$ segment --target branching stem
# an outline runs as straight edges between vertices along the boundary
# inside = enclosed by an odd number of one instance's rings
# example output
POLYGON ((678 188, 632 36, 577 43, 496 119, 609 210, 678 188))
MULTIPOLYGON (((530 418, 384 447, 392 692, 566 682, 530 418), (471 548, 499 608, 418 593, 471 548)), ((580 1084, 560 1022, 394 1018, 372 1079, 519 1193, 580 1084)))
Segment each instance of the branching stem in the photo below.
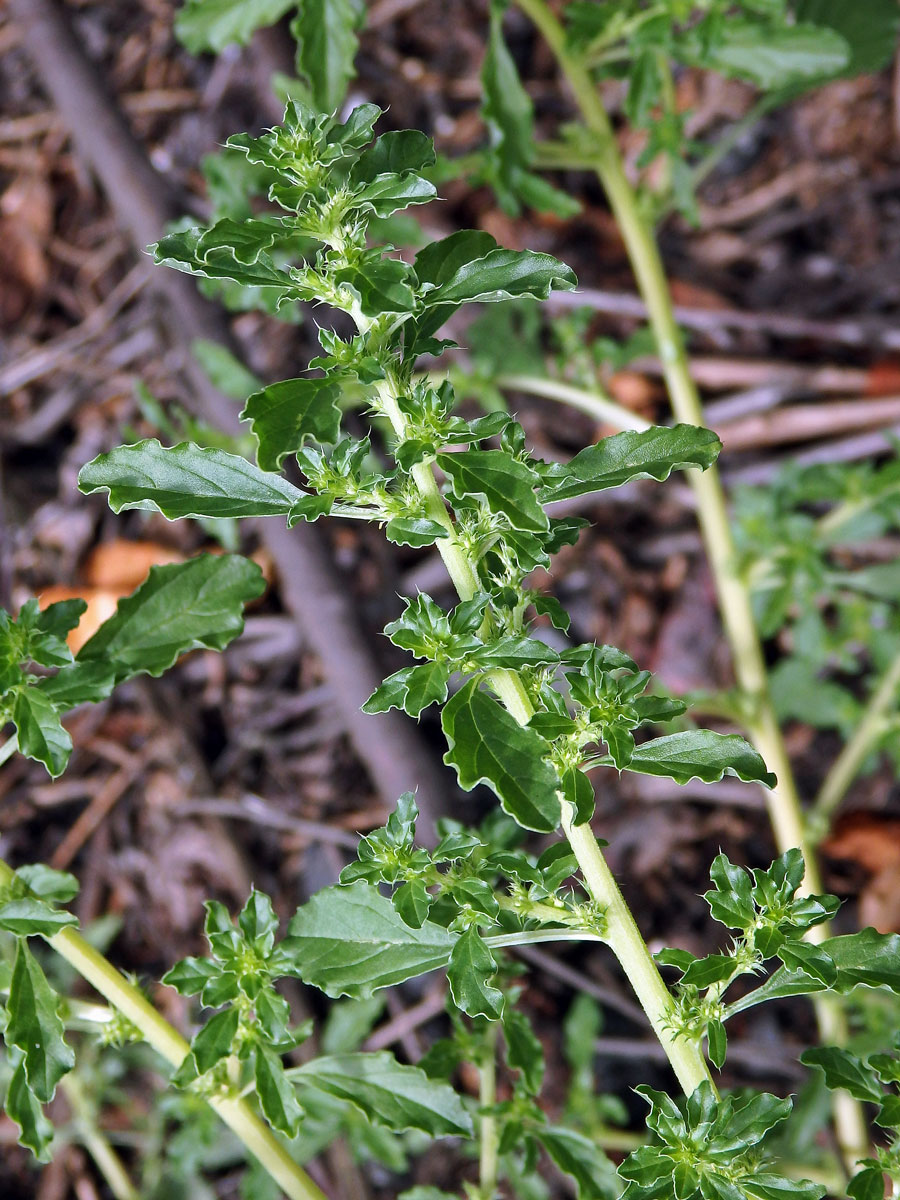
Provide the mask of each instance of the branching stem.
MULTIPOLYGON (((806 864, 805 891, 822 891, 815 849, 808 835, 794 776, 770 694, 763 652, 748 589, 736 570, 736 555, 723 487, 715 465, 704 472, 689 471, 688 478, 696 498, 699 523, 715 584, 724 628, 731 648, 736 678, 751 710, 747 729, 767 764, 779 779, 776 787, 765 793, 768 811, 778 849, 801 848, 806 864)), ((516 0, 549 44, 571 89, 585 123, 595 139, 594 170, 605 191, 627 250, 640 292, 646 304, 674 414, 678 420, 702 427, 704 414, 674 310, 657 242, 627 177, 616 139, 598 90, 585 63, 569 51, 561 23, 544 0, 516 0)), ((834 1105, 837 1136, 848 1160, 864 1152, 868 1142, 861 1106, 847 1096, 834 1105)), ((821 1034, 839 1032, 844 1019, 831 997, 813 998, 821 1034)), ((817 941, 828 935, 826 927, 816 925, 817 941)))
MULTIPOLYGON (((137 1028, 150 1046, 175 1068, 181 1064, 189 1050, 189 1043, 157 1011, 134 986, 79 934, 71 928, 66 928, 47 939, 50 946, 137 1028)), ((324 1194, 295 1161, 267 1126, 244 1100, 212 1095, 207 1101, 224 1122, 258 1160, 291 1200, 327 1200, 324 1194)), ((0 887, 12 882, 14 871, 0 859, 0 887)))

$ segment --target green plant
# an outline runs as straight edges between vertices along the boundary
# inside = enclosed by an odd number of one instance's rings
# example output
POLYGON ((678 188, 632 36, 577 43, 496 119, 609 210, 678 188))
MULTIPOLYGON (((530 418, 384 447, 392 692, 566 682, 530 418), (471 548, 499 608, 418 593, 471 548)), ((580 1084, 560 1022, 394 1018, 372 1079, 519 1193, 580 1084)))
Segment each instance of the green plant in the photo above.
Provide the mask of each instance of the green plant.
MULTIPOLYGON (((788 843, 770 869, 749 874, 720 855, 712 867, 711 915, 734 932, 726 950, 697 960, 681 949, 662 952, 658 963, 681 974, 672 991, 663 982, 589 826, 595 794, 587 771, 615 769, 714 782, 726 774, 775 786, 762 756, 740 737, 694 728, 647 738, 647 730, 684 713, 684 703, 649 693, 650 675, 619 649, 584 645, 557 652, 533 634, 539 616, 567 628, 563 606, 528 588, 528 574, 577 537, 585 521, 548 515, 546 506, 641 478, 661 480, 684 468, 695 483, 748 700, 748 728, 774 764, 788 766, 771 713, 747 592, 731 560, 730 533, 714 474, 718 440, 701 426, 655 248, 620 166, 590 72, 611 58, 565 42, 549 9, 523 1, 557 52, 587 116, 592 137, 574 139, 607 184, 644 285, 683 424, 628 431, 581 451, 568 464, 544 463, 528 453, 522 428, 503 411, 461 419, 450 382, 418 378, 416 363, 453 345, 436 335, 463 304, 548 295, 575 282, 570 271, 547 255, 503 250, 488 234, 466 230, 424 247, 411 265, 376 243, 372 224, 433 197, 431 144, 416 130, 372 136, 379 109, 364 104, 343 123, 292 100, 281 128, 229 142, 266 184, 275 212, 222 216, 207 228, 173 230, 155 248, 159 260, 233 289, 256 289, 274 309, 305 300, 336 309, 335 329, 323 328, 313 374, 258 388, 245 403, 259 465, 215 444, 140 442, 105 454, 82 470, 83 491, 108 491, 111 505, 208 519, 283 514, 291 524, 328 515, 378 522, 396 544, 437 547, 460 596, 451 613, 421 594, 385 630, 419 661, 387 678, 366 704, 371 712, 397 706, 413 716, 438 703, 451 764, 463 789, 486 783, 521 830, 563 835, 537 855, 526 852, 501 819, 473 831, 447 821, 436 847, 415 845, 416 799, 404 795, 386 826, 365 838, 338 886, 317 894, 294 914, 282 939, 269 899, 254 891, 235 923, 221 904, 207 904, 209 956, 179 962, 163 980, 212 1011, 188 1045, 76 930, 64 908, 76 881, 41 867, 2 868, 0 918, 12 959, 1 983, 12 1074, 6 1104, 27 1145, 45 1157, 52 1131, 41 1108, 74 1065, 64 1034, 76 1011, 50 984, 27 938, 42 937, 107 998, 101 1024, 107 1038, 143 1038, 173 1066, 173 1084, 212 1106, 291 1197, 322 1197, 297 1163, 347 1123, 440 1136, 478 1136, 480 1174, 469 1195, 491 1200, 503 1179, 524 1197, 540 1147, 574 1179, 580 1195, 719 1200, 824 1195, 825 1184, 794 1178, 794 1164, 769 1162, 770 1132, 789 1117, 790 1101, 760 1094, 718 1097, 704 1053, 720 1068, 727 1052, 725 1022, 759 1002, 790 995, 841 996, 861 985, 900 991, 898 939, 868 931, 834 938, 823 932, 837 902, 810 892, 801 851, 788 843), (537 1102, 543 1071, 541 1048, 521 1008, 510 948, 531 942, 573 939, 607 942, 627 973, 686 1096, 680 1102, 645 1087, 653 1143, 633 1150, 617 1173, 594 1137, 583 1083, 570 1102, 582 1118, 552 1125, 537 1102), (354 1000, 439 967, 447 970, 454 1033, 417 1067, 343 1046, 293 1067, 284 1060, 308 1035, 274 985, 287 977, 354 1000), (366 396, 376 430, 392 429, 388 442, 344 436, 338 401, 345 390, 366 396), (476 1110, 448 1082, 461 1060, 475 1064, 481 1080, 476 1110), (763 984, 726 1001, 728 988, 775 960, 781 964, 763 984), (511 1098, 498 1103, 495 1076, 499 1053, 514 1082, 511 1098), (278 473, 286 457, 298 460, 306 482, 299 488, 278 473)), ((242 606, 260 590, 255 567, 230 555, 157 570, 73 660, 63 640, 79 609, 30 605, 3 621, 3 718, 16 726, 0 757, 19 749, 58 775, 70 748, 59 716, 136 673, 160 674, 186 649, 223 646, 240 630, 242 606)), ((506 131, 506 103, 516 95, 497 10, 492 27, 487 111, 494 139, 481 169, 515 203, 564 203, 535 176, 528 114, 520 104, 516 137, 506 131)), ((352 5, 303 5, 299 17, 307 47, 310 86, 329 107, 343 85, 357 12, 352 5), (312 61, 309 19, 318 12, 337 41, 312 61)), ((843 70, 849 62, 839 34, 777 35, 804 61, 843 70)), ((850 1194, 868 1197, 898 1170, 891 1148, 864 1162, 850 1194)), ((828 1085, 874 1101, 875 1083, 857 1084, 834 1048, 821 1059, 828 1085)), ((635 71, 666 80, 661 54, 689 55, 670 29, 635 71)), ((797 813, 781 799, 772 809, 781 842, 805 841, 797 813)), ((705 54, 734 40, 714 8, 705 54)), ((769 4, 759 29, 772 36, 784 8, 769 4)), ((888 1099, 877 1118, 888 1129, 900 1118, 888 1099)), ((412 1189, 406 1200, 436 1200, 438 1189, 412 1189)), ((634 5, 621 13, 639 28, 645 10, 634 5)), ((223 9, 244 19, 250 5, 223 9)), ((880 1080, 895 1078, 879 1059, 880 1080)))

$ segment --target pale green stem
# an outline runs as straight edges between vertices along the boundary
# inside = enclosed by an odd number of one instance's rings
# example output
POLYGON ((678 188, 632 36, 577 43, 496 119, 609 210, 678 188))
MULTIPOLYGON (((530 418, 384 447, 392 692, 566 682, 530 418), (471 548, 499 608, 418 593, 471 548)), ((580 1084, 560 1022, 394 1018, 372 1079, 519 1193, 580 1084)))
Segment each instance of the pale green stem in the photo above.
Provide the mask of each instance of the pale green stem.
POLYGON ((601 392, 594 392, 560 380, 529 375, 502 375, 495 381, 501 389, 520 391, 565 403, 584 412, 595 420, 609 423, 623 430, 643 431, 651 427, 650 423, 601 392))
POLYGON ((0 765, 2 765, 17 751, 18 747, 17 735, 13 734, 7 741, 0 746, 0 765))
MULTIPOLYGON (((480 1146, 479 1153, 479 1166, 480 1200, 495 1200, 498 1181, 499 1151, 499 1127, 496 1117, 482 1112, 480 1116, 479 1131, 480 1146)), ((479 1063, 479 1105, 482 1110, 492 1107, 496 1102, 496 1056, 498 1025, 492 1021, 486 1033, 483 1054, 479 1063)))
MULTIPOLYGON (((765 793, 769 816, 779 852, 799 846, 806 862, 805 892, 822 891, 814 847, 808 836, 792 767, 770 695, 764 656, 747 586, 740 577, 724 492, 716 466, 704 472, 689 471, 688 480, 695 494, 700 526, 715 584, 724 628, 730 645, 738 684, 751 704, 749 731, 765 761, 778 778, 776 787, 765 793)), ((588 68, 568 50, 563 28, 545 0, 516 0, 546 40, 570 86, 586 126, 596 137, 594 170, 607 195, 648 312, 674 414, 679 421, 699 426, 704 424, 702 404, 690 368, 655 236, 642 214, 638 200, 628 180, 610 121, 588 68)), ((835 1125, 838 1139, 848 1160, 869 1144, 861 1106, 848 1098, 835 1104, 835 1125)), ((820 1032, 834 1031, 839 1023, 835 1000, 828 996, 813 998, 820 1032)), ((817 925, 816 938, 827 937, 827 929, 817 925)))
POLYGON ((140 1200, 140 1194, 133 1184, 121 1160, 99 1128, 96 1119, 96 1114, 86 1097, 77 1073, 73 1072, 63 1078, 60 1085, 72 1110, 79 1138, 98 1168, 115 1200, 140 1200))
MULTIPOLYGON (((46 939, 51 947, 138 1029, 146 1042, 174 1067, 179 1067, 189 1051, 189 1044, 156 1010, 135 987, 77 932, 68 927, 46 939)), ((324 1194, 295 1161, 268 1127, 245 1101, 223 1096, 206 1097, 209 1104, 292 1200, 327 1200, 324 1194)), ((15 873, 0 859, 0 887, 10 884, 15 873)))
POLYGON ((871 749, 889 725, 889 713, 896 707, 898 691, 900 687, 900 653, 887 668, 867 703, 863 715, 850 738, 828 771, 811 809, 811 824, 818 840, 825 835, 833 815, 862 766, 871 749))
MULTIPOLYGON (((667 1027, 672 1011, 672 999, 663 981, 589 826, 574 824, 572 807, 563 801, 563 825, 590 894, 605 911, 607 924, 605 939, 618 959, 664 1048, 679 1082, 688 1095, 702 1082, 710 1079, 709 1069, 699 1048, 685 1039, 675 1039, 667 1027)), ((456 531, 429 464, 419 463, 413 470, 413 477, 425 501, 428 515, 446 528, 448 536, 437 540, 437 546, 461 599, 470 599, 479 589, 478 580, 470 560, 456 538, 456 531)), ((506 708, 521 725, 527 724, 535 711, 520 676, 512 670, 495 670, 488 675, 489 682, 506 708)), ((386 379, 375 385, 380 403, 400 439, 406 434, 407 422, 396 400, 396 382, 386 379)))

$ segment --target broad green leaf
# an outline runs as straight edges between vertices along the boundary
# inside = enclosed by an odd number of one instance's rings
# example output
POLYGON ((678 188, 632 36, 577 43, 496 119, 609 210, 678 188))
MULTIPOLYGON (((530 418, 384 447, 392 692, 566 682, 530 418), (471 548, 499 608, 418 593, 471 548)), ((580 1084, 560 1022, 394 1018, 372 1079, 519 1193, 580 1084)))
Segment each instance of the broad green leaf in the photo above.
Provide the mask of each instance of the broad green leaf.
POLYGON ((579 1200, 616 1200, 622 1189, 613 1163, 592 1139, 573 1129, 558 1125, 535 1126, 530 1130, 534 1137, 539 1141, 558 1168, 575 1179, 578 1189, 579 1200))
POLYGON ((576 278, 571 269, 550 255, 531 251, 516 251, 497 247, 481 257, 465 262, 437 287, 424 291, 424 301, 427 306, 451 305, 456 306, 469 302, 495 302, 521 297, 546 299, 552 290, 572 290, 576 285, 576 278))
POLYGON ((116 682, 115 671, 111 663, 103 661, 76 661, 70 666, 62 668, 55 675, 42 678, 34 686, 57 708, 64 711, 83 703, 94 703, 106 698, 111 694, 116 682))
POLYGON ((185 1086, 198 1076, 210 1070, 221 1060, 231 1054, 238 1028, 240 1013, 236 1007, 229 1007, 209 1018, 192 1039, 189 1053, 175 1074, 174 1080, 178 1086, 185 1086))
POLYGON ((0 905, 0 929, 21 936, 40 935, 50 937, 64 927, 78 924, 77 918, 73 914, 54 908, 43 900, 33 898, 12 899, 0 905))
POLYGON ((504 451, 473 449, 456 453, 445 453, 439 457, 438 464, 449 478, 456 496, 476 495, 484 498, 491 512, 504 514, 514 529, 541 533, 549 528, 549 520, 537 498, 534 488, 538 481, 534 470, 504 451))
POLYGON ((175 32, 181 42, 193 55, 208 50, 220 53, 230 43, 246 44, 256 29, 275 24, 292 6, 293 0, 187 0, 175 18, 175 32))
POLYGON ((372 1121, 398 1132, 414 1128, 434 1136, 472 1136, 472 1123, 453 1087, 428 1077, 420 1068, 399 1064, 392 1054, 383 1051, 375 1053, 354 1053, 319 1057, 291 1072, 291 1077, 301 1085, 315 1088, 354 1105, 372 1121))
POLYGON ((291 22, 291 32, 297 43, 297 70, 308 81, 314 105, 321 112, 332 113, 339 109, 344 99, 349 81, 355 73, 354 62, 358 41, 356 33, 364 18, 365 7, 356 0, 300 0, 297 15, 291 22))
MULTIPOLYGON (((877 987, 883 986, 900 995, 900 935, 879 933, 873 929, 868 928, 856 933, 826 939, 819 945, 831 958, 837 970, 837 977, 830 989, 844 995, 859 986, 877 987)), ((824 990, 824 985, 804 971, 783 967, 761 986, 729 1006, 729 1014, 735 1014, 768 1000, 824 990)))
POLYGON ((457 936, 427 920, 420 929, 413 929, 404 922, 389 900, 367 883, 357 883, 323 889, 295 913, 280 949, 290 960, 293 974, 331 996, 368 997, 376 990, 444 966, 448 961, 457 936))
POLYGON ((554 464, 543 472, 543 485, 540 494, 543 503, 566 499, 622 485, 632 480, 648 478, 663 482, 673 470, 693 468, 705 469, 714 463, 721 448, 721 443, 717 435, 700 427, 682 424, 672 427, 654 427, 641 431, 628 431, 605 438, 595 445, 582 450, 567 464, 554 464))
POLYGON ((390 131, 384 134, 362 152, 352 168, 350 180, 354 183, 370 183, 383 174, 403 174, 433 165, 435 158, 434 148, 432 139, 419 130, 390 131))
POLYGON ((427 890, 425 882, 420 878, 412 878, 402 885, 392 896, 392 902, 396 910, 407 925, 414 928, 421 928, 429 913, 432 901, 432 897, 427 890))
POLYGON ((170 520, 185 517, 239 517, 287 514, 306 495, 279 475, 262 471, 238 455, 185 442, 173 447, 163 447, 157 440, 147 440, 131 445, 121 446, 87 464, 79 473, 79 489, 85 493, 108 491, 110 507, 116 512, 131 509, 160 512, 170 520))
POLYGON ((826 1189, 821 1185, 809 1180, 789 1178, 765 1172, 759 1173, 755 1172, 741 1180, 742 1192, 751 1200, 820 1200, 826 1189))
POLYGON ((336 401, 340 394, 340 387, 334 381, 322 378, 296 378, 275 383, 256 392, 247 399, 240 419, 250 421, 258 446, 257 461, 261 470, 278 472, 284 458, 300 449, 308 436, 325 443, 337 443, 340 435, 340 413, 336 401))
POLYGON ((875 1165, 865 1168, 854 1176, 847 1186, 847 1194, 854 1200, 884 1200, 885 1190, 884 1174, 880 1166, 875 1165))
POLYGON ((76 877, 70 873, 54 869, 40 863, 24 865, 16 870, 15 875, 16 879, 25 885, 30 892, 46 901, 56 903, 66 903, 73 899, 78 893, 80 885, 76 877))
POLYGON ((521 636, 507 636, 487 643, 469 657, 483 669, 507 669, 518 670, 524 667, 550 664, 559 660, 559 653, 540 639, 521 636))
POLYGON ((743 78, 766 90, 790 86, 808 80, 841 73, 849 65, 851 54, 847 41, 834 29, 810 24, 774 25, 733 16, 721 24, 715 38, 705 47, 698 36, 684 38, 676 45, 676 52, 685 62, 743 78))
POLYGON ((497 964, 489 948, 474 926, 470 926, 458 939, 453 947, 447 970, 447 977, 453 999, 458 1008, 470 1016, 484 1016, 491 1020, 498 1020, 503 1011, 504 1003, 503 993, 489 982, 496 974, 497 964))
POLYGON ((16 692, 12 712, 12 720, 17 730, 19 751, 27 757, 43 763, 51 777, 56 778, 61 774, 67 764, 72 747, 71 737, 61 724, 59 712, 54 703, 36 687, 23 687, 16 692))
POLYGON ((58 1081, 74 1067, 74 1053, 64 1040, 64 1025, 58 1014, 59 998, 50 986, 39 964, 24 941, 20 940, 17 946, 7 1005, 8 1021, 4 1036, 7 1044, 18 1047, 23 1055, 23 1065, 28 1084, 38 1102, 47 1103, 53 1098, 58 1081))
POLYGON ((900 26, 900 9, 894 0, 863 0, 858 4, 848 4, 846 0, 799 0, 793 6, 797 20, 803 24, 830 28, 842 36, 848 44, 850 57, 843 74, 856 75, 878 71, 887 66, 895 53, 900 26))
POLYGON ((627 769, 635 772, 672 778, 679 784, 685 784, 694 777, 705 782, 716 782, 726 775, 733 775, 747 782, 759 782, 771 788, 776 784, 775 776, 767 771, 763 759, 746 740, 737 735, 724 735, 706 730, 688 730, 645 742, 635 748, 627 769))
POLYGON ((837 970, 829 954, 820 946, 794 940, 790 940, 779 946, 776 952, 777 956, 789 970, 802 971, 811 976, 828 989, 837 979, 837 970))
POLYGON ((24 1062, 20 1062, 15 1069, 9 1082, 5 1102, 5 1109, 8 1116, 20 1129, 19 1140, 21 1144, 31 1149, 38 1161, 49 1162, 51 1157, 49 1148, 54 1134, 53 1125, 44 1114, 40 1104, 29 1086, 25 1072, 24 1062))
POLYGON ((255 563, 236 555, 204 555, 182 563, 154 566, 138 591, 120 601, 116 611, 79 650, 78 663, 98 661, 114 665, 118 681, 139 673, 159 676, 187 651, 202 648, 222 650, 243 630, 243 606, 260 595, 264 587, 262 575, 255 563))
POLYGON ((749 929, 756 919, 756 912, 752 894, 752 880, 747 871, 739 865, 732 864, 725 854, 720 853, 713 862, 709 873, 716 890, 710 890, 704 897, 709 905, 713 919, 729 928, 740 929, 749 929))
POLYGON ((477 680, 471 680, 454 695, 442 710, 442 725, 449 748, 443 760, 455 768, 461 788, 470 790, 480 783, 487 783, 496 793, 504 810, 525 828, 543 832, 553 832, 560 822, 559 781, 545 756, 548 744, 534 731, 522 726, 486 692, 480 689, 477 680))
POLYGON ((499 247, 495 239, 488 232, 475 230, 460 230, 443 239, 431 243, 418 252, 414 261, 415 272, 420 284, 434 290, 449 282, 471 261, 480 259, 499 247))
POLYGON ((374 713, 387 711, 392 708, 401 708, 409 715, 417 718, 424 709, 434 703, 443 703, 447 696, 447 684, 453 669, 446 663, 428 662, 402 669, 388 677, 376 690, 363 705, 363 712, 374 713))
POLYGON ((448 530, 438 522, 426 517, 394 517, 385 525, 385 537, 395 544, 412 546, 418 548, 431 545, 437 540, 448 536, 448 530))
POLYGON ((275 264, 270 255, 261 248, 251 261, 244 261, 248 258, 245 247, 232 245, 228 239, 236 222, 220 222, 210 229, 193 228, 166 235, 151 247, 155 262, 188 273, 215 280, 225 280, 253 288, 277 289, 276 303, 289 296, 299 297, 301 291, 288 275, 275 264), (217 225, 225 225, 218 233, 219 241, 215 241, 217 225))
POLYGON ((268 1047, 260 1044, 256 1046, 255 1053, 254 1076, 257 1095, 264 1115, 271 1126, 289 1137, 295 1136, 305 1113, 297 1098, 295 1090, 287 1076, 280 1056, 268 1047))
POLYGON ((377 176, 356 194, 353 201, 354 207, 364 211, 368 211, 380 218, 390 217, 393 213, 415 204, 427 203, 436 197, 437 191, 434 185, 415 172, 407 172, 401 175, 389 172, 377 176))
POLYGON ((884 1093, 875 1071, 855 1055, 841 1048, 830 1046, 811 1047, 800 1055, 800 1061, 805 1065, 822 1069, 827 1087, 832 1090, 843 1089, 859 1100, 878 1103, 883 1099, 884 1093))

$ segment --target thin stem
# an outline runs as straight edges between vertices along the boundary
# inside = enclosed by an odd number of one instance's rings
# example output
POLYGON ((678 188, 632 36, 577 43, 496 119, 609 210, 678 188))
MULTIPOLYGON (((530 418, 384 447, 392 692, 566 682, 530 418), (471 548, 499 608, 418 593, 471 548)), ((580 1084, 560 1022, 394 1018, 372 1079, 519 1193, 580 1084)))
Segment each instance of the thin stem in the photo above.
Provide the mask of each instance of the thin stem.
MULTIPOLYGON (((156 1010, 137 989, 79 934, 70 927, 46 939, 50 946, 137 1028, 145 1039, 164 1059, 177 1069, 189 1051, 189 1044, 156 1010)), ((209 1104, 263 1166, 291 1200, 327 1200, 324 1194, 295 1161, 268 1127, 245 1101, 224 1096, 206 1097, 209 1104)), ((0 887, 10 884, 15 872, 0 859, 0 887)))
POLYGON ((77 1073, 72 1072, 62 1080, 60 1085, 76 1119, 78 1136, 99 1170, 115 1200, 140 1200, 140 1194, 133 1184, 120 1158, 98 1126, 94 1109, 87 1098, 77 1073))
MULTIPOLYGON (((588 824, 575 826, 571 807, 563 803, 563 829, 571 845, 588 889, 594 900, 606 910, 607 930, 605 939, 620 962, 666 1053, 685 1094, 691 1094, 702 1081, 710 1079, 709 1070, 700 1048, 685 1039, 675 1039, 668 1028, 672 1007, 672 999, 588 824)), ((479 590, 475 569, 456 537, 455 528, 439 491, 431 465, 422 462, 413 469, 413 477, 425 501, 428 514, 446 529, 448 536, 437 541, 439 551, 461 598, 465 601, 479 590)), ((488 680, 503 704, 520 724, 527 724, 535 710, 519 675, 512 670, 495 670, 488 675, 488 680)), ((380 404, 401 439, 406 433, 407 423, 396 397, 397 381, 386 378, 375 385, 380 404)))
POLYGON ((558 401, 580 410, 596 420, 609 423, 623 430, 643 431, 651 427, 650 423, 601 392, 594 392, 560 380, 530 375, 501 375, 495 382, 502 389, 522 392, 558 401))
POLYGON ((480 1116, 479 1131, 480 1144, 479 1163, 480 1200, 494 1200, 498 1182, 499 1148, 499 1127, 496 1117, 483 1111, 496 1104, 496 1057, 498 1025, 492 1021, 486 1033, 483 1053, 479 1062, 479 1105, 482 1111, 480 1116))
POLYGON ((890 664, 867 702, 863 715, 850 738, 830 768, 814 801, 810 813, 810 823, 817 841, 824 836, 833 815, 856 776, 870 751, 889 724, 888 717, 897 702, 897 694, 900 687, 900 653, 890 664))
POLYGON ((2 765, 18 750, 18 744, 17 735, 13 734, 7 741, 0 746, 0 765, 2 765))
MULTIPOLYGON (((778 850, 800 847, 806 863, 805 892, 822 891, 814 846, 809 839, 793 772, 771 698, 762 647, 751 604, 750 593, 737 570, 736 555, 723 487, 715 465, 703 473, 690 471, 687 478, 695 494, 700 526, 714 580, 724 628, 730 645, 738 684, 752 707, 748 729, 766 763, 779 779, 776 787, 764 794, 778 850)), ((569 84, 586 125, 596 138, 594 171, 603 186, 624 241, 654 335, 673 410, 678 420, 700 426, 704 424, 701 398, 693 380, 656 239, 642 213, 638 199, 628 179, 609 118, 588 68, 567 46, 563 27, 544 0, 518 0, 518 4, 544 36, 569 84)), ((847 1098, 834 1106, 837 1137, 848 1159, 868 1143, 861 1105, 847 1098)), ((816 997, 813 1001, 820 1031, 835 1030, 838 1013, 832 997, 816 997)), ((825 937, 828 930, 818 925, 817 938, 825 937)))

